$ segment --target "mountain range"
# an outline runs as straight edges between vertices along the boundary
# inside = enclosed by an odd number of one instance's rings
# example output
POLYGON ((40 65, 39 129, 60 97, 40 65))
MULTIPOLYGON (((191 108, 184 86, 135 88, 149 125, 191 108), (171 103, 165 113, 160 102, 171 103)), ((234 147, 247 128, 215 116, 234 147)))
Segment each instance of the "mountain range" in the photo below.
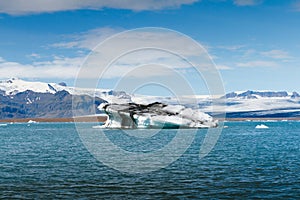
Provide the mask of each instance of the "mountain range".
MULTIPOLYGON (((7 80, 0 81, 0 119, 27 118, 58 118, 73 117, 72 109, 74 109, 82 115, 89 115, 101 112, 96 108, 103 102, 119 103, 119 104, 132 102, 139 103, 163 102, 169 104, 174 104, 177 102, 175 98, 169 97, 162 97, 135 95, 130 95, 122 91, 115 91, 108 89, 90 89, 69 87, 64 82, 57 83, 31 82, 15 78, 7 80)), ((222 113, 226 112, 227 118, 243 118, 266 117, 270 118, 275 117, 300 117, 300 96, 298 92, 275 91, 255 91, 250 90, 229 93, 221 97, 211 99, 208 95, 204 96, 197 96, 197 100, 200 110, 208 113, 213 116, 217 117, 222 113)), ((190 97, 186 97, 184 103, 188 106, 190 97)))
POLYGON ((225 103, 216 106, 221 110, 226 110, 226 117, 229 118, 285 118, 300 117, 300 97, 299 93, 295 92, 277 91, 253 91, 249 90, 247 91, 233 92, 229 93, 222 97, 225 103))

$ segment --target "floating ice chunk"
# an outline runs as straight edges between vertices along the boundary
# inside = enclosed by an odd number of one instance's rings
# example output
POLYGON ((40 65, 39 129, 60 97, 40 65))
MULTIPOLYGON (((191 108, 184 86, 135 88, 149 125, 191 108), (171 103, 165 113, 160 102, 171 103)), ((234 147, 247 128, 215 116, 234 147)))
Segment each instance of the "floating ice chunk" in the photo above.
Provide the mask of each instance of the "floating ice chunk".
POLYGON ((269 127, 263 124, 259 124, 261 125, 258 125, 254 128, 259 129, 268 129, 269 127))

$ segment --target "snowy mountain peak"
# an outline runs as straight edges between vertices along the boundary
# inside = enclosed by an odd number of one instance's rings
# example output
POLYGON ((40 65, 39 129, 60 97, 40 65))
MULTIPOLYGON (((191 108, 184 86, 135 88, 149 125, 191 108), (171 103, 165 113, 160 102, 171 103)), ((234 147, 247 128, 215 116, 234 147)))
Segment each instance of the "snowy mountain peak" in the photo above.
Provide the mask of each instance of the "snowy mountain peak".
POLYGON ((4 91, 6 95, 14 95, 18 93, 23 92, 27 90, 30 90, 39 93, 51 93, 53 94, 57 92, 58 91, 57 88, 59 85, 54 83, 50 83, 50 84, 42 82, 34 82, 26 81, 16 78, 11 78, 11 79, 0 81, 0 90, 4 91))
POLYGON ((231 98, 242 99, 252 99, 269 98, 296 98, 300 97, 300 96, 297 92, 289 93, 285 91, 256 91, 249 90, 245 91, 241 91, 228 93, 222 98, 233 99, 231 98))
POLYGON ((33 82, 15 78, 11 78, 11 79, 0 81, 0 95, 13 96, 17 94, 24 92, 28 90, 38 93, 46 93, 55 94, 61 91, 65 91, 73 95, 87 95, 93 97, 95 96, 103 99, 109 102, 116 103, 126 103, 131 102, 131 96, 122 91, 115 91, 108 89, 81 88, 69 87, 64 82, 58 83, 33 82))

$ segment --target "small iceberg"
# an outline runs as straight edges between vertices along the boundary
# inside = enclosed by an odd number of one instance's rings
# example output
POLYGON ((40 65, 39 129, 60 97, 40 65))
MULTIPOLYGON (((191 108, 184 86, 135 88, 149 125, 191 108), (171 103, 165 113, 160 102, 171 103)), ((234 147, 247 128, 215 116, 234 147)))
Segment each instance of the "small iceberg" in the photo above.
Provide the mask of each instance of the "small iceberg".
POLYGON ((26 123, 31 124, 37 123, 37 122, 33 120, 30 120, 26 123))
POLYGON ((0 127, 6 127, 8 125, 6 124, 0 124, 0 127))
POLYGON ((259 124, 261 125, 258 125, 254 128, 259 129, 268 129, 269 127, 263 124, 259 124))

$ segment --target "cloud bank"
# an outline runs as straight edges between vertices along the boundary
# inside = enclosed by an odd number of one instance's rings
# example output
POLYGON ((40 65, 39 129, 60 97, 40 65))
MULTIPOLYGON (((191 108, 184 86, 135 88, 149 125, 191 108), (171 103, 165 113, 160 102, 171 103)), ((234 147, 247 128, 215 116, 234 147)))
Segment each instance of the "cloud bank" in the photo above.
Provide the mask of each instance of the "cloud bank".
POLYGON ((31 64, 24 64, 16 62, 8 61, 0 57, 0 78, 2 79, 14 77, 23 78, 58 78, 65 79, 72 78, 76 77, 77 73, 82 62, 83 58, 65 58, 55 57, 52 61, 34 62, 31 64))
POLYGON ((85 9, 100 10, 106 8, 121 9, 125 9, 137 11, 150 10, 156 10, 178 8, 183 5, 192 4, 200 0, 0 0, 0 13, 4 13, 12 15, 21 15, 39 13, 50 13, 52 12, 85 9))
MULTIPOLYGON (((94 10, 101 10, 106 8, 119 9, 123 9, 137 11, 149 11, 153 10, 174 9, 179 8, 184 5, 190 5, 194 3, 202 1, 203 0, 0 0, 0 13, 3 13, 11 15, 23 15, 45 13, 49 13, 63 11, 68 11, 85 9, 94 10)), ((232 0, 234 5, 239 6, 252 6, 260 4, 264 1, 262 0, 232 0)), ((296 7, 300 9, 300 4, 296 7)))
MULTIPOLYGON (((121 77, 128 72, 133 76, 142 78, 147 77, 168 76, 170 70, 184 73, 193 67, 192 63, 203 70, 211 70, 212 63, 204 48, 195 43, 187 44, 187 41, 192 41, 181 35, 176 32, 165 31, 168 29, 138 29, 134 31, 126 32, 121 35, 116 35, 108 42, 101 44, 101 42, 109 37, 119 30, 108 28, 95 29, 75 35, 69 35, 69 41, 49 45, 53 48, 58 48, 76 50, 93 50, 92 57, 88 59, 88 70, 84 77, 89 78, 97 78, 99 70, 104 71, 108 64, 111 63, 106 72, 104 77, 109 79, 121 77), (150 66, 157 65, 162 66, 154 71, 149 70, 145 73, 135 73, 137 67, 146 65, 150 66), (102 48, 93 49, 100 43, 102 48), (168 66, 169 70, 165 70, 163 66, 168 66), (119 55, 117 52, 123 52, 119 55)), ((0 57, 0 78, 8 78, 12 77, 27 78, 76 78, 79 69, 85 61, 85 55, 79 55, 73 58, 63 57, 54 57, 47 61, 37 61, 41 55, 34 53, 27 56, 34 61, 30 64, 25 64, 4 60, 6 59, 0 57)), ((230 67, 223 65, 217 65, 216 68, 224 70, 230 69, 230 67)))

